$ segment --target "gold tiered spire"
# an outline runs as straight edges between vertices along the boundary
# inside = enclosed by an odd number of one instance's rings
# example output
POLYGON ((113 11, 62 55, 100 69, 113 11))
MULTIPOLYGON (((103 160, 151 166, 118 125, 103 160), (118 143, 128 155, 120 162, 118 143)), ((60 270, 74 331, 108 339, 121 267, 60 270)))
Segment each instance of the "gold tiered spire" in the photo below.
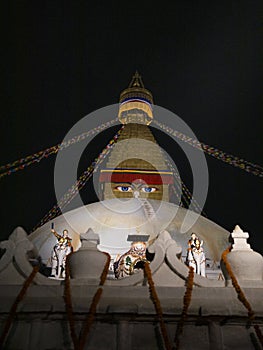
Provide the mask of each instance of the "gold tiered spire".
POLYGON ((118 114, 119 119, 122 124, 135 123, 144 124, 149 125, 153 118, 152 108, 153 102, 153 97, 151 92, 145 88, 140 74, 136 71, 132 78, 128 88, 123 91, 120 95, 120 101, 119 116, 118 114))
POLYGON ((122 124, 126 124, 117 142, 111 152, 105 167, 100 173, 101 193, 101 199, 122 198, 129 198, 133 197, 135 192, 140 190, 140 197, 158 200, 169 201, 169 188, 173 183, 173 178, 172 173, 168 168, 163 156, 163 154, 148 126, 152 120, 152 110, 153 98, 151 92, 145 88, 141 77, 137 71, 132 78, 128 88, 123 91, 120 95, 120 101, 119 118, 122 124))

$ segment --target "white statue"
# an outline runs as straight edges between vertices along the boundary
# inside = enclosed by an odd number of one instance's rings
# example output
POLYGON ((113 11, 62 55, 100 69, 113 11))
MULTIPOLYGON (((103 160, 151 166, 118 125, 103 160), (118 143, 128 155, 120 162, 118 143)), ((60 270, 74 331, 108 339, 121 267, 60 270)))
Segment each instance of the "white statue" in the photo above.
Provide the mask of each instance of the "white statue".
POLYGON ((68 230, 63 230, 63 232, 62 236, 57 233, 53 228, 51 231, 54 234, 58 241, 55 245, 52 252, 51 259, 51 268, 52 268, 50 277, 59 278, 65 278, 65 268, 66 256, 73 251, 72 245, 71 244, 71 240, 72 240, 68 235, 68 230))
POLYGON ((196 234, 192 232, 191 237, 191 238, 188 242, 188 248, 186 260, 186 264, 189 266, 194 268, 195 273, 205 277, 206 276, 205 269, 205 264, 206 260, 203 248, 202 249, 203 242, 202 240, 200 241, 196 234))

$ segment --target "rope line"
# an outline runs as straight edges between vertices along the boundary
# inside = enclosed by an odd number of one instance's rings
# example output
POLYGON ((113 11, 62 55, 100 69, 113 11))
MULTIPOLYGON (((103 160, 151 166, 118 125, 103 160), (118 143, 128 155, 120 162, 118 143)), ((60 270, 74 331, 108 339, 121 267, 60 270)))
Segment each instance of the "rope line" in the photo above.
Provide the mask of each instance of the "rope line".
POLYGON ((67 148, 72 145, 82 141, 92 135, 97 134, 113 125, 117 122, 118 118, 116 118, 108 122, 101 125, 81 134, 74 137, 61 143, 56 145, 40 151, 28 156, 2 166, 0 166, 0 179, 6 175, 10 175, 18 171, 22 170, 31 165, 35 163, 39 163, 40 161, 49 157, 49 156, 67 148))
POLYGON ((189 144, 195 148, 200 150, 213 157, 224 162, 254 175, 261 177, 263 177, 263 167, 257 164, 248 161, 228 153, 222 151, 214 147, 210 146, 184 134, 178 131, 173 129, 170 127, 155 120, 151 122, 169 134, 176 137, 182 141, 189 144))
POLYGON ((35 276, 39 270, 39 266, 35 266, 32 271, 31 273, 25 281, 11 308, 7 319, 5 323, 3 331, 0 338, 0 345, 1 349, 9 332, 9 330, 15 317, 17 308, 19 303, 21 302, 25 295, 31 283, 32 283, 35 276))
POLYGON ((180 346, 180 338, 183 332, 184 323, 185 323, 187 317, 187 313, 191 302, 192 294, 194 279, 194 271, 193 267, 189 267, 189 270, 186 284, 186 288, 183 300, 183 307, 180 319, 177 325, 174 341, 173 350, 179 350, 180 346))
POLYGON ((204 215, 203 216, 207 217, 206 213, 203 211, 199 204, 193 196, 191 192, 180 177, 178 172, 174 167, 170 161, 167 156, 163 151, 161 148, 161 151, 164 159, 170 170, 173 174, 175 181, 175 185, 173 185, 172 184, 172 189, 176 196, 179 200, 179 206, 181 201, 182 204, 182 199, 184 200, 185 204, 184 206, 187 208, 189 207, 192 202, 192 204, 194 209, 197 213, 201 213, 204 215), (176 186, 180 193, 181 191, 181 195, 183 197, 179 199, 179 196, 176 190, 175 186, 176 186), (182 188, 182 192, 181 189, 182 188))
POLYGON ((100 164, 102 163, 116 143, 124 127, 123 125, 121 128, 100 154, 75 182, 52 208, 48 212, 40 221, 31 231, 32 232, 46 223, 57 216, 61 214, 61 210, 65 208, 75 197, 78 193, 86 184, 89 179, 90 179, 94 172, 96 172, 100 164))
POLYGON ((155 308, 156 313, 158 317, 159 322, 164 345, 166 350, 172 350, 172 346, 171 346, 165 323, 163 317, 163 312, 159 298, 157 293, 156 290, 152 276, 151 270, 148 262, 147 261, 144 265, 144 271, 148 282, 149 290, 150 297, 152 301, 155 308))
POLYGON ((110 263, 110 255, 104 252, 102 253, 106 255, 107 259, 102 272, 100 279, 99 287, 94 295, 92 299, 86 319, 83 322, 81 331, 78 338, 75 328, 75 322, 73 310, 71 291, 70 282, 70 274, 69 259, 70 255, 74 254, 73 252, 67 256, 65 270, 66 273, 64 289, 64 297, 65 307, 67 315, 72 341, 74 346, 74 350, 82 350, 84 349, 87 337, 93 322, 95 318, 97 306, 101 298, 103 291, 102 287, 105 283, 110 263))
POLYGON ((251 323, 252 323, 259 341, 263 347, 263 336, 258 324, 253 323, 255 322, 255 313, 250 304, 239 284, 237 279, 234 274, 231 266, 227 258, 227 256, 230 252, 232 247, 228 247, 222 254, 221 258, 231 279, 232 284, 237 294, 238 299, 244 306, 247 309, 249 321, 249 327, 251 323))

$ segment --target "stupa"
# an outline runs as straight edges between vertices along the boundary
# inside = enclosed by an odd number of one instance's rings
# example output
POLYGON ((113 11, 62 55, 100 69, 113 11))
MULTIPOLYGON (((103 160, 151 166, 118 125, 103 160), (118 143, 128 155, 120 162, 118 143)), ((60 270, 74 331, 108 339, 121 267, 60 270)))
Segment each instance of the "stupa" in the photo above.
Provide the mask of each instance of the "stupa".
POLYGON ((188 210, 169 201, 174 178, 149 127, 154 117, 153 108, 153 95, 144 86, 140 75, 136 72, 128 88, 120 94, 119 118, 124 128, 116 144, 99 173, 100 201, 74 209, 52 220, 58 233, 68 229, 72 241, 73 253, 68 255, 66 267, 66 279, 50 279, 47 271, 52 250, 57 240, 50 230, 50 221, 28 235, 23 228, 17 227, 7 240, 0 243, 3 253, 0 260, 0 320, 2 335, 1 344, 4 349, 141 349, 145 350, 160 349, 261 349, 263 306, 262 302, 263 282, 263 258, 247 244, 248 235, 238 225, 232 234, 210 220, 193 212, 189 212, 195 222, 188 232, 182 232, 181 227, 188 210), (204 276, 196 273, 184 263, 188 241, 192 232, 196 233, 202 243, 202 249, 207 257, 218 266, 222 255, 222 272, 217 268, 218 275, 204 276), (118 257, 124 257, 128 267, 134 262, 129 255, 137 242, 141 250, 146 247, 140 260, 141 266, 133 266, 124 278, 115 278, 113 270, 118 257), (232 235, 233 249, 226 250, 232 235), (250 263, 257 265, 255 269, 251 269, 250 263))
POLYGON ((173 178, 172 173, 165 162, 162 152, 148 127, 153 119, 153 98, 151 92, 144 88, 141 76, 136 72, 128 88, 123 91, 120 96, 120 105, 118 118, 125 127, 119 138, 118 142, 110 155, 107 163, 105 169, 101 170, 100 180, 102 184, 103 199, 120 198, 132 198, 137 191, 140 197, 158 200, 169 201, 169 187, 173 182, 173 178), (142 187, 142 190, 136 191, 136 181, 138 185, 138 189, 142 183, 146 183, 147 187, 142 187))

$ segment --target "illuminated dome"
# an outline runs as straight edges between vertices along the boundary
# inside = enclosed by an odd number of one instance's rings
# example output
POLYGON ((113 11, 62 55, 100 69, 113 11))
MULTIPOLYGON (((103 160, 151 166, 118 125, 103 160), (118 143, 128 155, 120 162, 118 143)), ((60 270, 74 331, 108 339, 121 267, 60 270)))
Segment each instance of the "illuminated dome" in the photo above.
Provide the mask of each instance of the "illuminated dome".
MULTIPOLYGON (((70 235, 73 239, 74 250, 80 248, 80 243, 79 236, 86 233, 90 229, 99 236, 99 244, 98 248, 109 253, 113 256, 120 253, 126 252, 130 247, 129 235, 136 235, 145 236, 149 243, 164 229, 168 230, 173 238, 185 249, 191 232, 197 232, 198 236, 204 240, 204 248, 208 257, 214 260, 219 261, 222 250, 228 245, 228 240, 229 232, 213 222, 193 212, 187 211, 191 214, 189 219, 197 219, 188 232, 182 233, 181 229, 187 210, 174 204, 162 201, 154 200, 148 200, 154 211, 154 217, 149 219, 145 210, 139 199, 134 198, 132 199, 112 199, 86 205, 68 212, 54 219, 55 228, 59 233, 65 228, 69 230, 70 235)), ((55 243, 55 239, 50 230, 50 223, 47 223, 32 233, 29 238, 38 250, 43 262, 47 262, 50 257, 50 253, 55 243)))

